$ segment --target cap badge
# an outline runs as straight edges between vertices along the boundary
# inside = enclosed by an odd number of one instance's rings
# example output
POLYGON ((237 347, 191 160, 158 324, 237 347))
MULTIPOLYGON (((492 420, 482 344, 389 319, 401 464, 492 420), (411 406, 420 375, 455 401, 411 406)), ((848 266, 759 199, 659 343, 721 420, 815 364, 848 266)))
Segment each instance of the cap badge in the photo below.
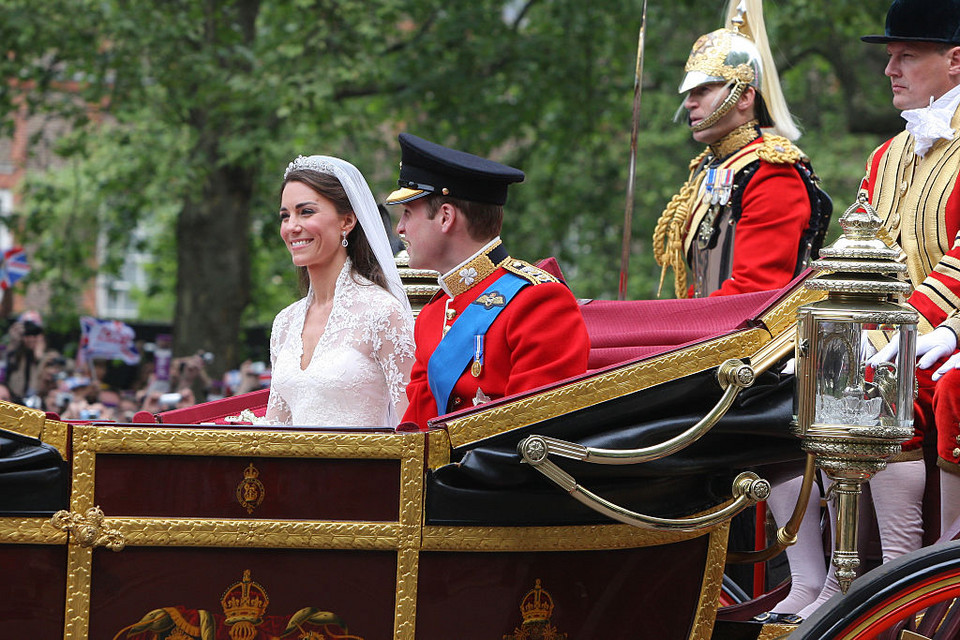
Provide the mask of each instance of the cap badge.
POLYGON ((483 295, 477 298, 474 303, 483 306, 486 310, 490 310, 493 306, 501 307, 505 306, 506 302, 504 296, 495 291, 491 291, 491 292, 483 295))

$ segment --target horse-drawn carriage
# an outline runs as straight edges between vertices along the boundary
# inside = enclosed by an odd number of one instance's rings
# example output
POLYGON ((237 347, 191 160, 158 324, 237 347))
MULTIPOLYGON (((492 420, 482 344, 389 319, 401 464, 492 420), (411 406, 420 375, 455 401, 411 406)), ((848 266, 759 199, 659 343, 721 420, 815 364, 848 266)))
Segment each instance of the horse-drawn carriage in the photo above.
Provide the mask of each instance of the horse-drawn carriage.
POLYGON ((436 418, 428 430, 244 425, 243 412, 264 408, 265 391, 156 415, 141 413, 133 424, 63 422, 55 416, 7 403, 0 404, 0 638, 255 640, 263 638, 463 639, 712 638, 876 638, 878 628, 911 626, 912 638, 946 638, 955 613, 946 605, 960 588, 960 552, 950 545, 879 569, 892 584, 878 597, 858 586, 797 628, 748 622, 771 598, 721 608, 731 518, 767 495, 764 466, 805 460, 794 428, 794 378, 777 373, 794 349, 797 308, 824 296, 803 287, 802 277, 785 290, 715 299, 636 302, 583 301, 581 306, 592 340, 590 370, 582 376, 436 418))

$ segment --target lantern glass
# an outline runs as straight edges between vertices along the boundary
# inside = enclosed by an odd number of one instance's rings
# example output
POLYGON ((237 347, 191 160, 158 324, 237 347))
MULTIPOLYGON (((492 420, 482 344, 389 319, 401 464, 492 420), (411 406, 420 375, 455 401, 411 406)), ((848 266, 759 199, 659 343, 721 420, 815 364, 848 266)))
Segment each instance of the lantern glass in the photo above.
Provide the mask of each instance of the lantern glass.
POLYGON ((852 321, 821 318, 816 322, 814 359, 815 401, 813 423, 819 426, 888 427, 913 427, 914 350, 916 326, 911 324, 900 325, 865 321, 852 321), (892 339, 899 342, 898 356, 893 363, 880 362, 874 365, 868 363, 869 358, 892 339))

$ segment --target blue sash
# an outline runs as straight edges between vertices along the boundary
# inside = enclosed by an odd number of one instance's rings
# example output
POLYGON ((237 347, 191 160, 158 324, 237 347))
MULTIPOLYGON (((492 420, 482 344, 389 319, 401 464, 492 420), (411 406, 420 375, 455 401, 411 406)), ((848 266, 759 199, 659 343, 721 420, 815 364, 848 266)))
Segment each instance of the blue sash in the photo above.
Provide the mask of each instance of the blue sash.
POLYGON ((477 336, 483 336, 500 313, 523 286, 531 284, 529 280, 508 272, 496 280, 471 304, 464 311, 441 340, 428 362, 427 369, 429 386, 437 404, 438 416, 447 413, 447 407, 452 389, 474 356, 474 342, 477 336), (489 304, 496 297, 503 298, 503 303, 489 304))

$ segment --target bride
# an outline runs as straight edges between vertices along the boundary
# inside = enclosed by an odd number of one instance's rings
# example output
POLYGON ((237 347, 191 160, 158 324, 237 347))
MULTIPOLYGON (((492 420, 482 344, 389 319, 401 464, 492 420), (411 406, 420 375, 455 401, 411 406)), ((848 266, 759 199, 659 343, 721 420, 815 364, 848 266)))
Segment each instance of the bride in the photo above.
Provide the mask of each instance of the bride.
POLYGON ((306 296, 281 311, 274 320, 270 343, 272 376, 265 422, 277 424, 339 426, 396 426, 407 404, 405 389, 414 357, 413 318, 376 203, 363 175, 351 164, 336 157, 299 155, 285 170, 279 214, 280 234, 300 274, 301 289, 307 289, 306 296))

